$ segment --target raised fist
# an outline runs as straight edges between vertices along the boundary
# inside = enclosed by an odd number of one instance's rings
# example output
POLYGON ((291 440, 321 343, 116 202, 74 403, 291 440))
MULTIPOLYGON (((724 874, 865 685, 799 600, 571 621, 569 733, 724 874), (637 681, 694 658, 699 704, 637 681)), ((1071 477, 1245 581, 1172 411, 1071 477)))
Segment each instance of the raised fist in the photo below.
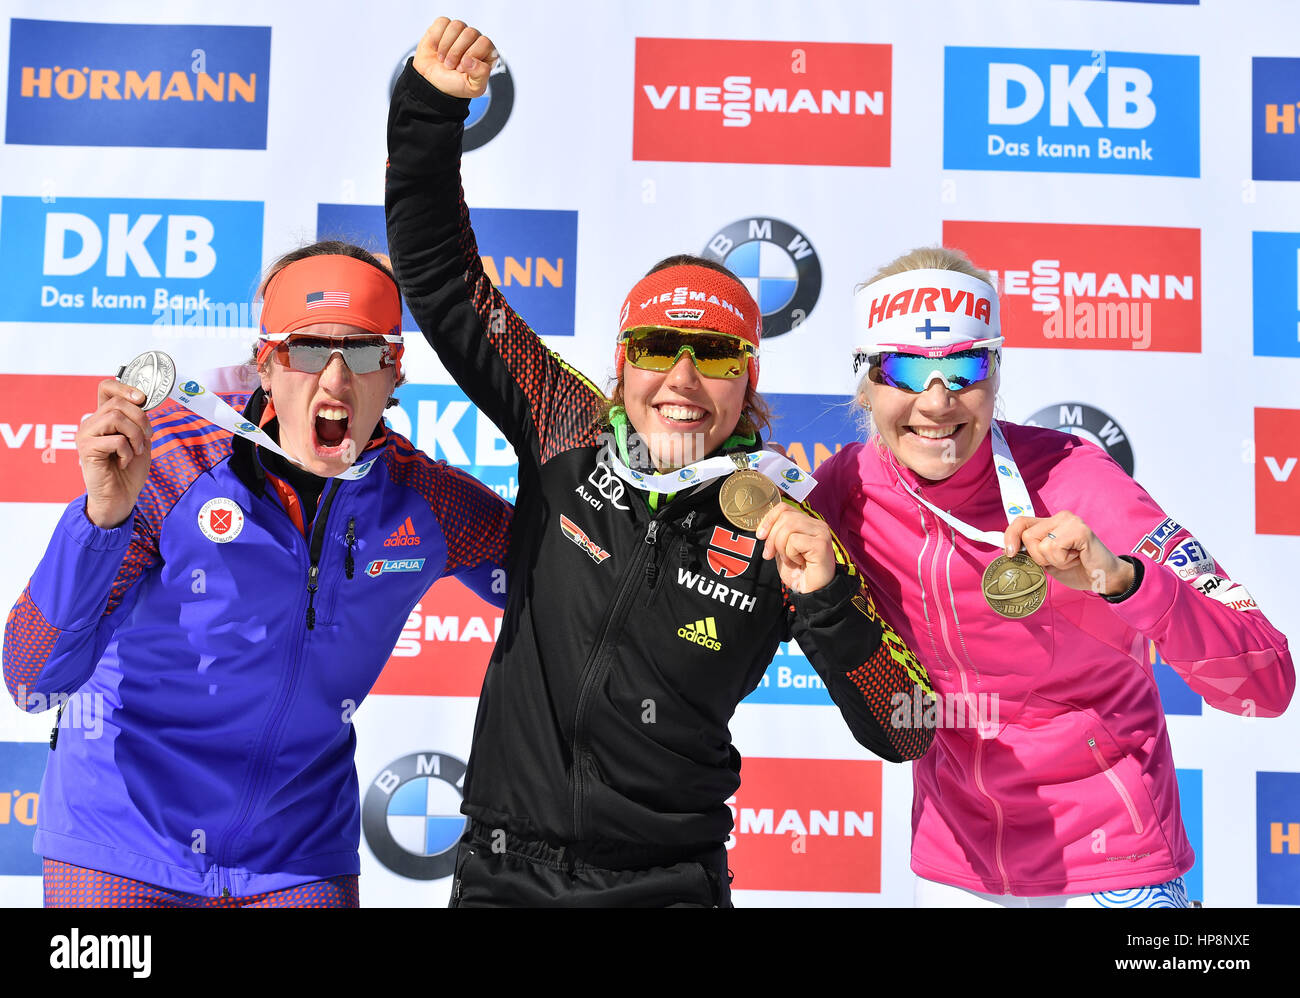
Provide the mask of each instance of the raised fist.
POLYGON ((491 40, 462 21, 439 17, 427 30, 419 42, 413 61, 416 71, 443 93, 453 97, 472 98, 481 96, 486 92, 489 76, 498 56, 491 40))

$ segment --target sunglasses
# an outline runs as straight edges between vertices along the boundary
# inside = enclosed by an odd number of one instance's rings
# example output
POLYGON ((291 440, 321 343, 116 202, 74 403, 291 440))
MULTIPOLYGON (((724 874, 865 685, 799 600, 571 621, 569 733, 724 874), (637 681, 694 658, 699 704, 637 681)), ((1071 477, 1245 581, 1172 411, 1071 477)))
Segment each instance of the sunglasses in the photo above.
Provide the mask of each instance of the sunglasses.
POLYGON ((317 374, 324 370, 335 353, 340 354, 353 374, 367 374, 394 366, 401 352, 400 337, 396 344, 384 337, 361 337, 357 336, 337 337, 292 336, 274 346, 274 353, 284 367, 297 372, 317 374))
POLYGON ((755 354, 755 346, 741 338, 709 330, 679 329, 670 327, 648 326, 629 329, 623 333, 627 362, 640 369, 655 372, 666 372, 673 368, 683 353, 689 353, 698 372, 707 378, 734 379, 746 374, 748 359, 755 354))
POLYGON ((889 352, 879 354, 871 358, 871 362, 880 372, 880 381, 889 386, 913 393, 924 392, 937 376, 949 391, 959 391, 988 378, 995 367, 995 351, 987 347, 957 352, 943 357, 933 358, 912 354, 889 352))

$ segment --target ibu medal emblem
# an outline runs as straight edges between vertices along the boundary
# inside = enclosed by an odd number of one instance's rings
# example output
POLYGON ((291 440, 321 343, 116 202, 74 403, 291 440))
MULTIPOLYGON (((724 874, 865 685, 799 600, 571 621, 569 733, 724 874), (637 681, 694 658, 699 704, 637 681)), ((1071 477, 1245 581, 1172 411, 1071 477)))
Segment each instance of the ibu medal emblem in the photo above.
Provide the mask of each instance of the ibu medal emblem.
POLYGON ((176 371, 174 362, 166 352, 151 350, 140 354, 118 371, 117 380, 139 390, 147 397, 141 409, 147 411, 160 405, 169 395, 175 383, 176 371))
POLYGON ((1043 569, 1022 550, 1013 557, 1000 556, 992 562, 984 572, 982 586, 986 600, 993 610, 1004 617, 1015 619, 1024 618, 1036 611, 1044 601, 1046 593, 1046 576, 1043 569))
POLYGON ((719 493, 721 511, 729 522, 743 531, 754 531, 767 513, 780 502, 780 493, 776 485, 761 473, 750 470, 737 470, 724 481, 719 493))

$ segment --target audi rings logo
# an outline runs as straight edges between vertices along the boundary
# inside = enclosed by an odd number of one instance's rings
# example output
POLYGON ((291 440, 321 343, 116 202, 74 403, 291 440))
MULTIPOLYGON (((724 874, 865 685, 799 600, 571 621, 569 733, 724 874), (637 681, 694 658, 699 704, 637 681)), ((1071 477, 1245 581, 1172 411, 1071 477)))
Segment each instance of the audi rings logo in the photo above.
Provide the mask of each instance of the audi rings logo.
MULTIPOLYGON (((470 151, 485 145, 501 132, 509 119, 514 104, 514 83, 505 60, 498 55, 484 95, 470 101, 469 115, 464 124, 463 151, 470 151)), ((400 60, 390 82, 390 96, 407 63, 416 53, 413 47, 400 60)))
POLYGON ((601 496, 607 500, 616 508, 622 511, 630 509, 622 500, 625 490, 624 483, 603 460, 598 460, 593 470, 589 475, 587 480, 598 492, 601 496))
POLYGON ((369 785, 362 806, 362 827, 367 843, 377 859, 393 873, 415 880, 433 880, 448 877, 454 872, 456 846, 464 830, 466 820, 460 812, 462 783, 467 765, 460 760, 438 752, 409 754, 390 763, 369 785))
POLYGON ((1043 407, 1023 422, 1027 425, 1042 426, 1077 435, 1099 446, 1132 477, 1135 465, 1132 446, 1126 434, 1116 421, 1101 409, 1082 403, 1066 402, 1043 407))
POLYGON ((822 279, 819 259, 809 240, 795 227, 779 219, 755 217, 738 220, 724 227, 709 240, 702 255, 722 263, 738 277, 756 301, 763 318, 762 338, 782 336, 807 320, 819 297, 822 279))

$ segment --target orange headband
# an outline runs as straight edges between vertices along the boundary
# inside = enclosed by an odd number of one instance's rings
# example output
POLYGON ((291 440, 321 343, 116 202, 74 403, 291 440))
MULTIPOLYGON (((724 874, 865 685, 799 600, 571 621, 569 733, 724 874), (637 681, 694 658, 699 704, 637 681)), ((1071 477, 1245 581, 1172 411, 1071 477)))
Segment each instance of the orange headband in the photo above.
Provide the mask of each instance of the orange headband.
POLYGON ((287 265, 275 274, 266 287, 261 315, 261 339, 257 360, 259 367, 273 349, 293 331, 317 324, 338 323, 356 327, 381 336, 393 344, 400 371, 402 304, 395 282, 372 264, 349 256, 325 255, 304 258, 287 265))
MULTIPOLYGON (((616 374, 621 373, 626 349, 621 340, 622 333, 636 327, 657 326, 715 331, 738 337, 758 347, 762 328, 762 316, 755 301, 743 284, 728 274, 698 265, 681 264, 650 274, 637 283, 627 296, 620 315, 620 341, 616 350, 616 374)), ((754 356, 749 361, 749 379, 756 388, 758 377, 758 363, 754 356)))

